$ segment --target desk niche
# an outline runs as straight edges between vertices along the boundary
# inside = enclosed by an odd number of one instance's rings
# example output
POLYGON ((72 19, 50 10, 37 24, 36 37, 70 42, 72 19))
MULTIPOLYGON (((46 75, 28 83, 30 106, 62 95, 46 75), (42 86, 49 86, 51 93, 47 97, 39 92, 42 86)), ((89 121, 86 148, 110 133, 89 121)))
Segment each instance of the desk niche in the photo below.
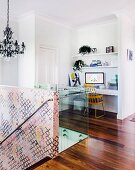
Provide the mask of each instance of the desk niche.
MULTIPOLYGON (((74 63, 76 60, 83 60, 86 65, 86 66, 82 68, 82 72, 78 73, 80 74, 81 85, 83 85, 85 82, 85 73, 88 72, 103 72, 104 74, 104 89, 97 89, 97 93, 105 95, 104 96, 105 106, 105 110, 109 112, 118 113, 118 92, 117 87, 113 89, 113 88, 113 87, 109 86, 111 84, 115 84, 116 82, 116 77, 114 76, 118 75, 118 52, 115 52, 111 53, 99 53, 84 55, 83 56, 79 54, 75 55, 74 55, 73 59, 74 63), (100 60, 102 64, 103 62, 102 66, 89 67, 92 62, 92 60, 100 60), (112 88, 112 89, 108 89, 111 88, 112 88)), ((101 109, 99 108, 98 108, 99 110, 101 109)), ((118 87, 118 84, 117 85, 118 87)))

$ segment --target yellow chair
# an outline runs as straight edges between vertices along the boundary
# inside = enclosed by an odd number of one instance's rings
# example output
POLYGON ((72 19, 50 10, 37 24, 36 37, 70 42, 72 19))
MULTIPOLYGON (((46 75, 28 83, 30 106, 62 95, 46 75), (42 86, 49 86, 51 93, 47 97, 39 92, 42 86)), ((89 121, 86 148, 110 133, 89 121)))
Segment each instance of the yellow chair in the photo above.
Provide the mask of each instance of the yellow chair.
POLYGON ((84 86, 86 91, 87 105, 88 109, 89 107, 89 105, 94 105, 95 107, 95 118, 100 118, 104 116, 105 114, 104 105, 103 99, 103 95, 99 94, 96 93, 96 89, 95 89, 94 85, 90 84, 84 84, 84 86), (97 116, 97 112, 96 105, 102 105, 103 110, 104 114, 103 114, 99 116, 97 116))

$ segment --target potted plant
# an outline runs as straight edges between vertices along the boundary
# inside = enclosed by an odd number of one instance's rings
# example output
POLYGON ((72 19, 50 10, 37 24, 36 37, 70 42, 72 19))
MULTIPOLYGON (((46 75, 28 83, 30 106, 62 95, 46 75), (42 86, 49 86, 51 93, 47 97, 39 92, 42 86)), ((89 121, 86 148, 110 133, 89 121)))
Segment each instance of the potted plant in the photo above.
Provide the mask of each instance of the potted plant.
POLYGON ((79 48, 79 53, 83 55, 88 54, 91 52, 91 48, 89 46, 85 45, 79 48))
POLYGON ((83 69, 81 68, 87 65, 83 63, 85 62, 81 60, 76 60, 78 61, 75 61, 73 68, 74 71, 81 71, 83 69))

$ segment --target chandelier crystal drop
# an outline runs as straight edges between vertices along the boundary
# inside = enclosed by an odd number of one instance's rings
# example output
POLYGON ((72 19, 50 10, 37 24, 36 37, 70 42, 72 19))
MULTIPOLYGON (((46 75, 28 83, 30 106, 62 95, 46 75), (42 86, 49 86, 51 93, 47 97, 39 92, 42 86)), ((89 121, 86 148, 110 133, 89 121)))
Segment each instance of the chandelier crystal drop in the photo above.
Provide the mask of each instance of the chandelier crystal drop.
POLYGON ((0 43, 0 55, 5 58, 9 58, 14 57, 20 54, 24 54, 25 49, 25 45, 23 41, 21 45, 19 45, 17 40, 13 40, 13 33, 10 26, 9 25, 9 0, 7 0, 7 25, 4 31, 3 30, 4 36, 3 42, 2 40, 0 43))

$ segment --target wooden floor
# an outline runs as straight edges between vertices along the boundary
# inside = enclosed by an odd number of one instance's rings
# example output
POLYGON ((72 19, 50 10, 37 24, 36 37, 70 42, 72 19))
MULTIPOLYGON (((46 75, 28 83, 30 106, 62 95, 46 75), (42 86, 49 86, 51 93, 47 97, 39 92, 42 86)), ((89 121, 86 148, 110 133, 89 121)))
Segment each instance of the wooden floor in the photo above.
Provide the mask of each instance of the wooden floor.
MULTIPOLYGON (((108 118, 101 118, 99 119, 89 118, 89 128, 88 132, 90 136, 89 138, 77 144, 63 152, 56 158, 45 163, 39 167, 34 170, 135 170, 135 122, 131 122, 130 119, 132 118, 128 118, 123 121, 110 119, 108 118)), ((78 126, 80 126, 79 123, 78 121, 78 126)), ((74 121, 72 117, 72 121, 74 121)))

